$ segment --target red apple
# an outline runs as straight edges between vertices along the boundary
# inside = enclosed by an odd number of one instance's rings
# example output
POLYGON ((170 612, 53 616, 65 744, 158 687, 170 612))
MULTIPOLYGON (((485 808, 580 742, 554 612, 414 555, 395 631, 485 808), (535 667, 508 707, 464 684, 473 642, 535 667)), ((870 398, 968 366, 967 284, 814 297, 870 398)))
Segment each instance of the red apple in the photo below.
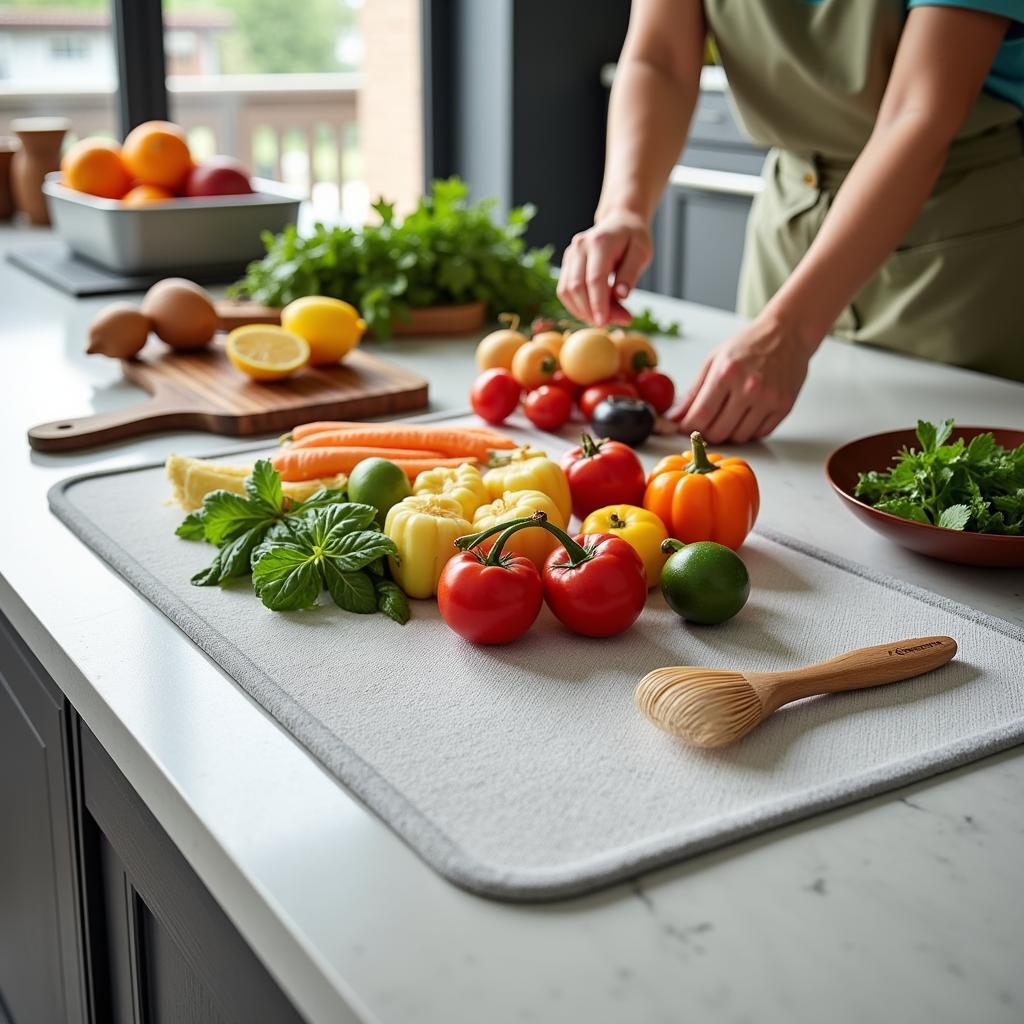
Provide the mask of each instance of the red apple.
POLYGON ((194 167, 187 177, 184 189, 184 195, 190 197, 235 195, 252 193, 253 189, 246 170, 242 164, 233 158, 225 156, 215 156, 194 167))

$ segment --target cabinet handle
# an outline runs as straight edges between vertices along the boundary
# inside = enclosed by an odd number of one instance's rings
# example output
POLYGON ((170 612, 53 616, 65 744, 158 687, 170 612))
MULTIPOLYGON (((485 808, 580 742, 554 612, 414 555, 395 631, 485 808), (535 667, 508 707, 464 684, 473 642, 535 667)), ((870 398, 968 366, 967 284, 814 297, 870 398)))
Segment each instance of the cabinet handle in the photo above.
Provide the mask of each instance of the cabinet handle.
POLYGON ((758 194, 764 187, 763 179, 757 175, 698 168, 680 164, 672 169, 669 180, 670 184, 675 187, 717 194, 730 195, 752 198, 758 194))

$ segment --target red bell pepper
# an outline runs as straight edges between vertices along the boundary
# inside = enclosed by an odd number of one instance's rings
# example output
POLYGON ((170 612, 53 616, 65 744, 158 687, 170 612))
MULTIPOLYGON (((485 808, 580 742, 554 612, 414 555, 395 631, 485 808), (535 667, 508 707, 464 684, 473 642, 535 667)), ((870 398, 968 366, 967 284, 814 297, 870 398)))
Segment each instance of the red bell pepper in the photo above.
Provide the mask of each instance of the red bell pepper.
POLYGON ((520 638, 535 621, 543 602, 543 589, 540 574, 532 561, 524 556, 502 553, 503 545, 519 526, 529 523, 531 519, 520 519, 456 541, 458 547, 470 547, 448 560, 439 578, 437 596, 439 611, 448 625, 465 639, 477 644, 504 644, 520 638), (477 545, 499 530, 501 534, 487 553, 478 550, 477 545))

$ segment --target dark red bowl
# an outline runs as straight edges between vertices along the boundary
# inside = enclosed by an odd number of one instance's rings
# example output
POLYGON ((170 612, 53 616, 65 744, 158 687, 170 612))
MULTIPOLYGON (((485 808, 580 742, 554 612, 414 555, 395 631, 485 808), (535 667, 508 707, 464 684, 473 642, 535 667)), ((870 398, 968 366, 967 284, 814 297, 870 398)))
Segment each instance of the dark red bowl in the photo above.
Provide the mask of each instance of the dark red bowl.
MULTIPOLYGON (((915 429, 906 429, 872 435, 849 443, 835 450, 826 461, 826 474, 834 490, 852 512, 870 527, 893 542, 922 554, 946 561, 977 566, 1006 567, 1024 567, 1024 536, 1006 536, 958 531, 907 520, 877 509, 853 496, 859 473, 889 469, 896 454, 902 447, 919 447, 915 429)), ((1015 448, 1024 442, 1024 431, 982 427, 956 426, 952 438, 963 437, 967 442, 980 433, 991 432, 997 443, 1007 448, 1015 448)))

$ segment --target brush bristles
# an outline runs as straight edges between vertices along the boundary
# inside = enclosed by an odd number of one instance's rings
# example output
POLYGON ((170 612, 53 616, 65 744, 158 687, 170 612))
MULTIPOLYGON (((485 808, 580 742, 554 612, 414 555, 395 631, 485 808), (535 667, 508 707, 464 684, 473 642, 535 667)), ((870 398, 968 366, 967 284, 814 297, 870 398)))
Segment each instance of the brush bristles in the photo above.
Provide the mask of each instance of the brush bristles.
POLYGON ((721 746, 737 740, 757 725, 763 716, 764 708, 756 692, 740 673, 693 667, 666 667, 649 673, 638 683, 635 698, 638 709, 657 726, 697 746, 706 748, 721 746))

